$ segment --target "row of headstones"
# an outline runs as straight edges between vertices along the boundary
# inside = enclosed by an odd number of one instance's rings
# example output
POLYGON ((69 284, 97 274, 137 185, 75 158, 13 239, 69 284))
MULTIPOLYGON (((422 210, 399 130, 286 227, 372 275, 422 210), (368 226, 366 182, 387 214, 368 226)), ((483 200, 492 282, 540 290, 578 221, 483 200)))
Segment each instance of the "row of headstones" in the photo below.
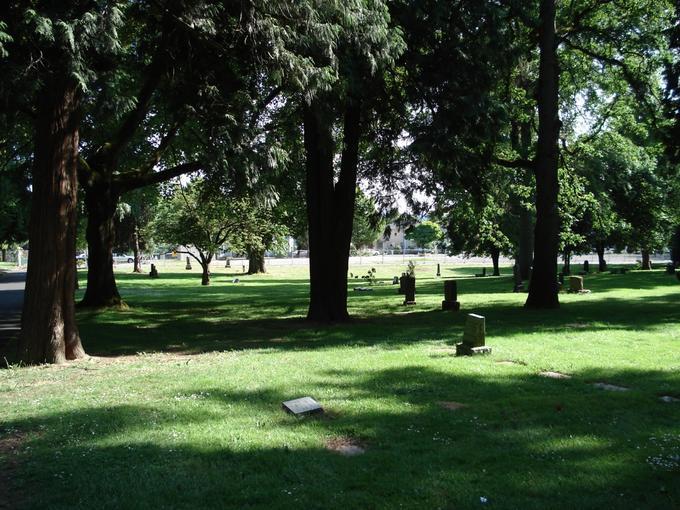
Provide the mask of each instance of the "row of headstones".
MULTIPOLYGON (((149 274, 150 277, 154 279, 159 278, 159 275, 155 264, 151 264, 151 268, 149 274)), ((192 270, 191 262, 190 257, 186 257, 186 263, 185 270, 192 270)), ((231 267, 229 258, 227 259, 226 266, 227 268, 231 267)), ((242 270, 245 274, 246 270, 246 266, 242 264, 242 270)), ((234 279, 234 283, 238 283, 238 278, 234 279)))

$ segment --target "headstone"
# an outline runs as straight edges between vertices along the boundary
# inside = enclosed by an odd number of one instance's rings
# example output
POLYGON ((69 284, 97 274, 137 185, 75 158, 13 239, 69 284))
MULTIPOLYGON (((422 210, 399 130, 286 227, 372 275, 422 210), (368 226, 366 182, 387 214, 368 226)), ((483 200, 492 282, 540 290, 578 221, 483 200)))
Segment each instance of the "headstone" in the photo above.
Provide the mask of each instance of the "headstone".
POLYGON ((482 271, 482 273, 474 275, 477 277, 486 277, 486 268, 483 268, 482 271))
POLYGON ((585 273, 589 273, 589 261, 587 260, 586 259, 583 263, 583 270, 585 273))
POLYGON ((234 278, 232 281, 232 283, 236 284, 240 282, 241 281, 237 278, 234 278))
POLYGON ((242 264, 242 272, 244 273, 246 272, 246 268, 245 264, 242 264))
POLYGON ((520 266, 516 263, 513 267, 513 279, 514 283, 513 290, 515 293, 524 291, 524 285, 521 276, 520 266))
POLYGON ((403 280, 404 290, 405 299, 403 305, 415 305, 416 303, 415 297, 416 283, 416 278, 413 276, 405 275, 403 280))
POLYGON ((442 302, 442 310, 449 310, 456 311, 460 310, 460 304, 457 300, 457 282, 454 280, 444 280, 444 290, 445 298, 442 302))
POLYGON ((439 277, 441 276, 440 264, 438 262, 437 267, 437 271, 436 276, 439 277))
POLYGON ((477 314, 468 314, 465 326, 463 341, 456 344, 456 356, 470 355, 487 354, 491 353, 491 348, 485 345, 485 317, 477 314))
POLYGON ((225 268, 229 268, 231 267, 230 260, 228 257, 226 260, 225 268))
POLYGON ((190 260, 190 259, 187 255, 186 260, 186 264, 185 269, 187 270, 191 270, 192 268, 190 260))
POLYGON ((399 293, 397 294, 404 294, 405 290, 405 283, 406 273, 402 273, 402 275, 399 279, 399 284, 400 286, 397 292, 399 293))
POLYGON ((324 412, 321 405, 311 397, 303 397, 297 399, 286 401, 282 403, 282 408, 287 412, 296 416, 302 416, 324 412))
POLYGON ((395 285, 399 284, 400 283, 399 278, 398 276, 394 276, 393 279, 392 284, 395 285))
POLYGON ((666 265, 666 274, 670 275, 674 275, 676 274, 676 270, 674 265, 671 263, 670 263, 666 265))
POLYGON ((156 268, 155 264, 151 264, 151 267, 149 275, 152 278, 158 278, 158 272, 156 268))
POLYGON ((583 277, 579 276, 569 276, 569 292, 574 293, 584 292, 583 277))

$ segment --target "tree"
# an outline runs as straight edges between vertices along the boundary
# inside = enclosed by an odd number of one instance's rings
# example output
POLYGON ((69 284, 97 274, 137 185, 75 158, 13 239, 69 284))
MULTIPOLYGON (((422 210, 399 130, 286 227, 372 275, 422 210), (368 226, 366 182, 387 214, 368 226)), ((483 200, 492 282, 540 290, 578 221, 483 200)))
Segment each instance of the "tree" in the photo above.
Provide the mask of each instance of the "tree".
POLYGON ((2 37, 4 58, 0 59, 0 71, 3 77, 0 93, 4 115, 3 133, 12 134, 8 126, 32 124, 33 151, 32 156, 32 204, 29 222, 29 258, 18 352, 18 359, 25 363, 60 362, 85 356, 76 322, 74 310, 76 210, 77 202, 77 165, 79 154, 79 138, 82 115, 83 94, 91 82, 95 64, 114 54, 118 46, 117 30, 121 24, 121 13, 116 4, 105 7, 98 2, 75 2, 59 6, 37 2, 14 3, 0 6, 0 17, 6 25, 6 34, 2 37))
POLYGON ((406 238, 415 242, 418 247, 425 248, 430 248, 434 242, 440 240, 443 236, 443 229, 436 223, 429 220, 425 220, 415 225, 406 232, 406 238))

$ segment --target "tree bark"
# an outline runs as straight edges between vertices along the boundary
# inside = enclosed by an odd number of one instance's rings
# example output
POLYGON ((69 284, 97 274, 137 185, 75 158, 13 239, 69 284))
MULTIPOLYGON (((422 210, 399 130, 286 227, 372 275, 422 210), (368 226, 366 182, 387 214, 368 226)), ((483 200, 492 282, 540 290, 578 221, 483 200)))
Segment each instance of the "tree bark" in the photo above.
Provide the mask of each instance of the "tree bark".
POLYGON ((559 232, 559 220, 557 200, 559 190, 558 177, 558 161, 559 153, 558 142, 560 127, 558 104, 559 76, 555 19, 556 14, 555 0, 540 0, 540 18, 539 41, 540 55, 538 97, 538 114, 539 118, 537 152, 535 164, 536 190, 536 218, 533 268, 529 288, 529 293, 525 306, 529 308, 559 308, 557 281, 557 263, 559 232))
POLYGON ((492 262, 493 266, 493 276, 500 276, 499 262, 500 252, 498 249, 492 249, 490 253, 491 253, 492 262))
POLYGON ((307 316, 309 320, 328 322, 348 320, 347 301, 347 275, 357 181, 358 149, 360 134, 360 101, 348 98, 345 105, 343 129, 343 147, 338 180, 334 185, 334 165, 333 114, 322 99, 317 98, 304 110, 304 142, 306 154, 306 194, 308 221, 310 270, 310 302, 307 316))
POLYGON ((202 274, 201 285, 205 286, 210 285, 210 273, 209 268, 212 258, 212 254, 207 256, 201 253, 199 259, 198 259, 202 269, 202 274))
POLYGON ((29 256, 22 317, 22 325, 18 347, 18 359, 26 364, 49 363, 60 363, 85 356, 75 318, 75 263, 77 192, 77 166, 79 135, 79 94, 77 85, 71 78, 48 80, 39 97, 34 139, 35 147, 33 166, 33 194, 29 230, 29 256))
POLYGON ((600 242, 596 245, 596 250, 598 257, 598 268, 599 272, 605 272, 607 269, 607 264, 604 256, 605 248, 604 243, 600 242))
POLYGON ((7 262, 7 250, 6 248, 2 248, 1 251, 1 258, 2 262, 7 262))
POLYGON ((86 234, 88 246, 88 264, 87 287, 83 299, 79 305, 84 307, 108 307, 122 305, 122 300, 118 291, 113 270, 113 258, 112 254, 115 238, 114 217, 119 198, 119 194, 109 182, 93 182, 86 188, 85 199, 85 204, 88 215, 86 234))
POLYGON ((139 239, 139 230, 137 221, 133 218, 133 235, 132 233, 133 241, 133 273, 142 273, 141 264, 140 246, 139 239))
POLYGON ((265 264, 265 249, 254 249, 250 248, 247 250, 249 262, 248 274, 266 273, 265 264))
POLYGON ((644 248, 641 252, 642 260, 642 265, 641 269, 644 270, 650 270, 653 268, 652 267, 649 250, 644 250, 644 248))
POLYGON ((565 275, 569 275, 571 274, 570 269, 570 265, 571 255, 570 251, 566 250, 563 253, 563 266, 562 273, 565 275))

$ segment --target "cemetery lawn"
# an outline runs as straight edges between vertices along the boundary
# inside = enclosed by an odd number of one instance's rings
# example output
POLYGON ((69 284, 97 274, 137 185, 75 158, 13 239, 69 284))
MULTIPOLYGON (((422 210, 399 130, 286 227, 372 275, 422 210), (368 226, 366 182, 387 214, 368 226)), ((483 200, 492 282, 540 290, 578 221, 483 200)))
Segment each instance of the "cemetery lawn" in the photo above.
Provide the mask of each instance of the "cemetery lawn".
MULTIPOLYGON (((160 268, 161 279, 118 272, 119 287, 130 308, 103 312, 79 311, 82 342, 93 359, 61 366, 0 369, 0 482, 4 495, 0 508, 324 508, 665 509, 680 508, 680 402, 662 402, 661 396, 680 398, 680 282, 661 271, 586 276, 591 295, 560 295, 562 308, 552 311, 527 311, 520 308, 527 294, 512 294, 512 276, 474 278, 480 267, 442 267, 444 277, 458 277, 461 312, 442 312, 443 285, 431 266, 417 268, 417 305, 405 308, 390 281, 403 267, 376 266, 381 285, 366 294, 352 291, 362 280, 351 281, 349 299, 353 323, 327 326, 305 323, 307 284, 305 268, 273 266, 265 276, 242 276, 236 285, 224 269, 215 268, 211 287, 201 287, 197 268, 188 273, 179 266, 160 268), (465 313, 485 315, 490 357, 453 358, 454 342, 461 340, 465 313), (327 409, 323 417, 298 419, 282 412, 281 401, 310 395, 327 409), (365 449, 363 455, 343 456, 326 446, 351 441, 365 449), (569 380, 541 377, 543 370, 569 374, 569 380), (609 391, 593 386, 598 381, 628 389, 609 391)), ((365 274, 370 266, 350 269, 365 274)))

